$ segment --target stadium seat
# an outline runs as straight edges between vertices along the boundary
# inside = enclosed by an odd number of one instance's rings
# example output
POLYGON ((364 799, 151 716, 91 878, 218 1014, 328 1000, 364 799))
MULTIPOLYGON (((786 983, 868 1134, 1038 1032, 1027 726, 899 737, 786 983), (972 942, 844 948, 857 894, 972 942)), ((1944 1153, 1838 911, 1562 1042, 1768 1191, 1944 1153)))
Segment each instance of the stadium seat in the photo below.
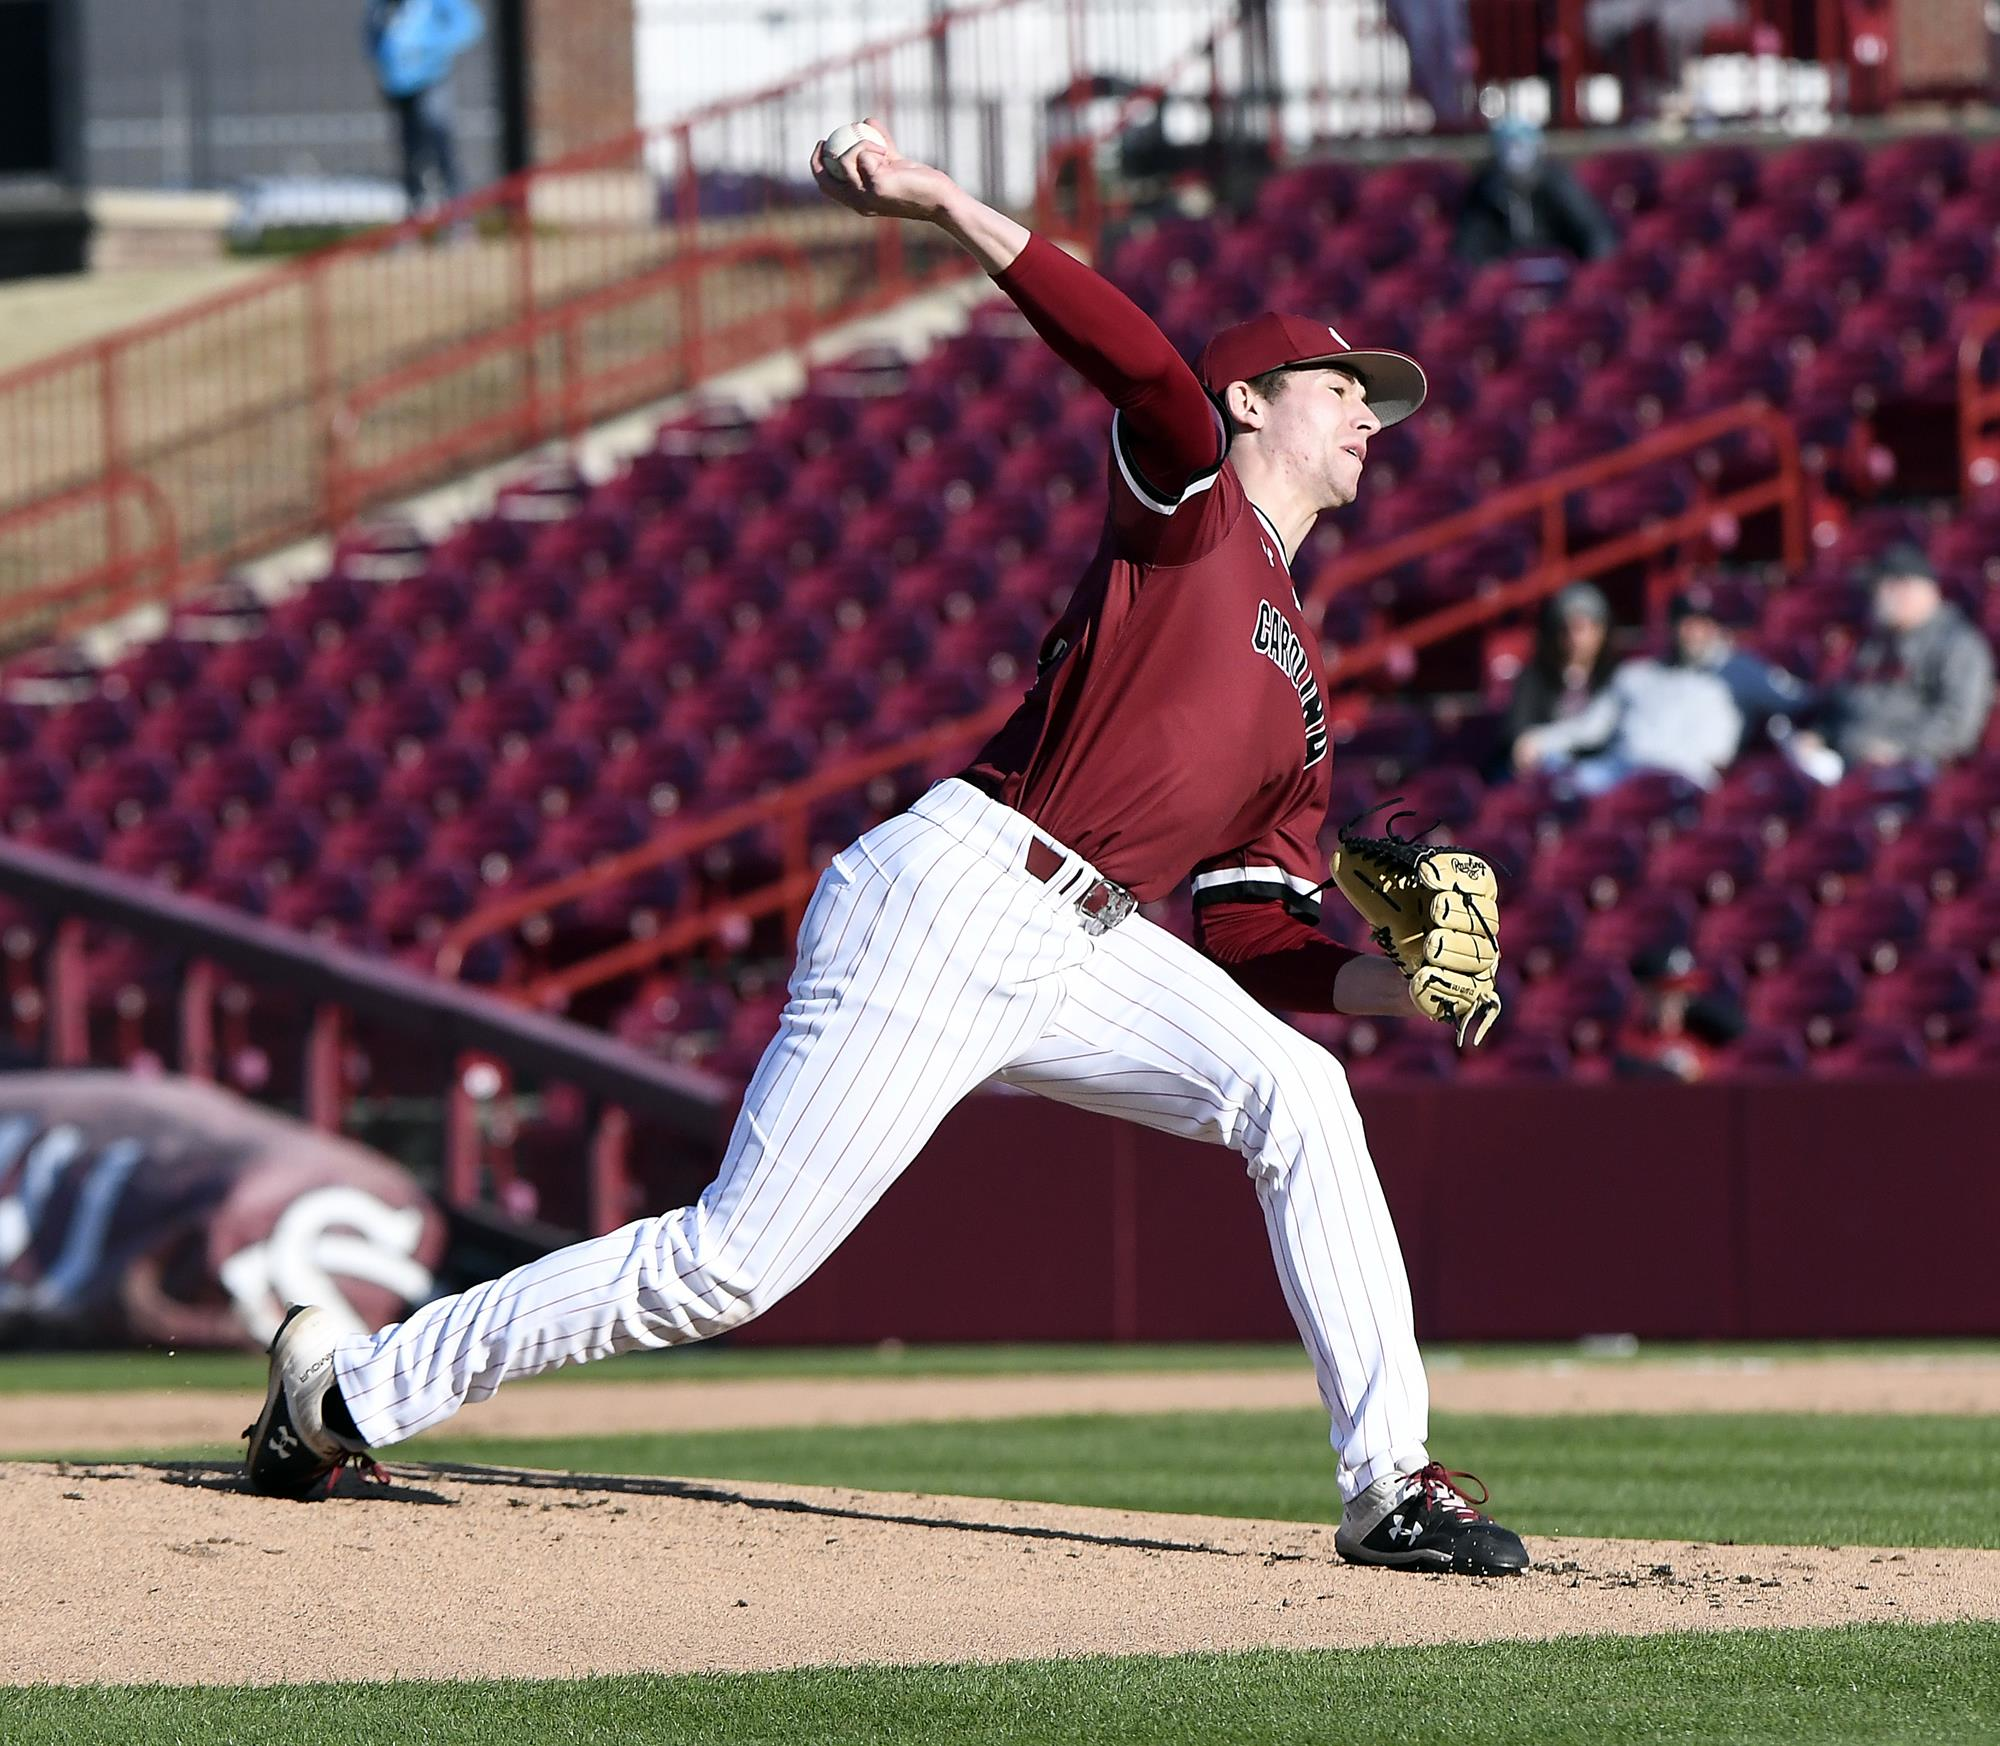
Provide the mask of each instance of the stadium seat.
POLYGON ((1622 1023, 1632 995, 1631 977, 1620 964, 1585 958, 1573 960, 1562 975, 1524 984, 1517 1000, 1510 1003, 1511 1015, 1527 1033, 1540 1033, 1563 1040, 1579 1056, 1596 1055, 1610 1046, 1622 1023))
POLYGON ((1822 1048, 1850 1034, 1860 1005, 1862 983, 1859 969, 1849 956, 1810 949, 1793 957, 1789 962, 1753 979, 1746 988, 1745 1013, 1752 1023, 1799 1034, 1812 1048, 1822 1048))
POLYGON ((1807 1068, 1814 1078, 1836 1081, 1918 1075, 1926 1070, 1927 1059, 1921 1035, 1907 1026, 1871 1022, 1858 1025, 1851 1036, 1811 1055, 1807 1068))
POLYGON ((1526 980, 1539 980, 1560 972, 1578 949, 1583 939, 1586 911, 1575 895, 1528 886, 1516 894, 1503 888, 1504 918, 1504 954, 1526 980))
POLYGON ((1814 917, 1812 941, 1821 950, 1852 955, 1870 970, 1885 971, 1895 967, 1903 953, 1920 939, 1924 931, 1925 907, 1922 891, 1914 887, 1876 884, 1856 891, 1841 902, 1821 909, 1814 917))
POLYGON ((1761 882, 1742 892, 1734 902, 1702 911, 1697 918, 1694 945, 1697 958, 1703 962, 1739 962, 1759 973, 1778 966, 1804 947, 1810 939, 1813 911, 1809 896, 1785 887, 1761 882))
POLYGON ((1538 853, 1531 877, 1549 889, 1574 893, 1592 908, 1610 908, 1639 881, 1642 868, 1641 845, 1627 831, 1584 828, 1568 832, 1538 853))
POLYGON ((1821 904, 1839 903, 1870 871, 1874 850, 1873 833, 1848 823, 1826 822, 1807 825, 1774 848, 1764 862, 1764 877, 1775 883, 1807 888, 1821 904))
POLYGON ((1646 874, 1649 885, 1684 892, 1709 905, 1728 904, 1758 878, 1761 851, 1756 836, 1741 826, 1701 825, 1659 842, 1648 858, 1646 874))
POLYGON ((1970 1032, 1979 1017, 1982 975, 1977 961, 1965 953, 1933 948, 1906 952, 1894 968, 1869 978, 1863 991, 1863 1017, 1914 1029, 1933 1047, 1958 1041, 1970 1032))

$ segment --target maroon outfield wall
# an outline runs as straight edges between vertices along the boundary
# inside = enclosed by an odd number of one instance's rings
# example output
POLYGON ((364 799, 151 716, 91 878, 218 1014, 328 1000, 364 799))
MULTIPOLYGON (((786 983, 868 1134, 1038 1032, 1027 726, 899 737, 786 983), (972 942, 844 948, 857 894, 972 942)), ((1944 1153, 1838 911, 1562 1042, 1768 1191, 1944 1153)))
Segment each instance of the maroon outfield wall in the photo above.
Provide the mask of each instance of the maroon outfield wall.
MULTIPOLYGON (((2000 1080, 1933 1079, 1880 1082, 1367 1089, 1358 1094, 1411 1273, 1420 1336, 1428 1340, 1562 1339, 1618 1331, 1652 1339, 2000 1335, 2000 1080)), ((1274 1278, 1255 1194, 1236 1155, 1015 1095, 992 1095, 963 1105, 847 1244, 802 1288, 736 1337, 745 1342, 1287 1338, 1294 1332, 1274 1278)))

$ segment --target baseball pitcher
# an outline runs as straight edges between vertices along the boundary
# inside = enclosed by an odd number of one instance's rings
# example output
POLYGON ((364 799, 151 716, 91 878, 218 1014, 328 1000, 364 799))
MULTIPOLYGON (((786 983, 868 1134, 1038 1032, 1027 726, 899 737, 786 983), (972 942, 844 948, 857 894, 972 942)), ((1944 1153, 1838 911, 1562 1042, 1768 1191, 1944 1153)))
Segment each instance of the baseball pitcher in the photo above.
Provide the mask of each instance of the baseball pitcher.
POLYGON ((274 1340, 268 1398, 248 1436, 247 1479, 259 1491, 304 1497, 347 1461, 425 1430, 516 1376, 705 1338, 739 1327, 809 1277, 873 1206, 958 1101, 989 1080, 1231 1149, 1243 1160, 1330 1422, 1342 1508, 1337 1549, 1358 1562, 1495 1575, 1527 1565, 1521 1539, 1484 1516, 1427 1449, 1428 1394, 1399 1247, 1342 1067, 1273 1009, 1414 1017, 1452 1025, 1462 1045, 1477 1044, 1498 1012, 1496 888, 1484 860, 1395 836, 1344 834, 1330 878, 1316 847, 1328 802, 1330 761, 1321 656, 1288 568, 1318 516, 1355 500, 1372 435, 1418 408, 1426 380, 1409 357, 1357 348, 1325 321, 1269 312, 1218 334, 1191 371, 1146 315, 1091 269, 898 150, 876 123, 811 158, 821 191, 860 215, 938 226, 977 260, 1055 353, 1104 395, 1110 420, 1109 502, 1100 546, 1043 646, 1033 689, 967 768, 833 857, 808 907, 780 1027, 754 1075, 716 1178, 695 1203, 559 1251, 366 1337, 346 1335, 312 1308, 297 1309, 274 1340), (1314 926, 1329 883, 1361 909, 1381 954, 1346 951, 1314 926), (1191 875, 1199 933, 1192 947, 1135 912, 1191 875))

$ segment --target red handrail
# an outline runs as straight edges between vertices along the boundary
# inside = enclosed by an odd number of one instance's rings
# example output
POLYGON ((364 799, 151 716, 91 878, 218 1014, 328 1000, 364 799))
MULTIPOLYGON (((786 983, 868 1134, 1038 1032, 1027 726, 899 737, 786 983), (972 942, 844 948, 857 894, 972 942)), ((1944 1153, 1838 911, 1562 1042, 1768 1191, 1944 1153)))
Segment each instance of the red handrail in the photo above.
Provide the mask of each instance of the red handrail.
POLYGON ((109 473, 0 514, 0 539, 9 531, 56 519, 68 512, 81 512, 87 524, 79 539, 87 546, 101 544, 104 557, 45 586, 37 597, 45 615, 33 628, 44 634, 63 634, 81 620, 97 616, 104 598, 122 598, 150 580, 172 575, 179 565, 180 551, 172 506, 165 493, 148 477, 123 470, 109 473), (119 499, 128 497, 140 506, 151 525, 151 542, 129 551, 119 499))
MULTIPOLYGON (((1655 555, 1710 532, 1717 518, 1776 510, 1781 517, 1785 560, 1795 568, 1805 563, 1804 490, 1796 440, 1786 420, 1754 401, 1657 432, 1629 448, 1510 489, 1455 517, 1341 560, 1324 572, 1308 613, 1323 617, 1325 593, 1355 586, 1405 563, 1527 514, 1541 519, 1543 555, 1525 577, 1472 601, 1457 604, 1334 659, 1329 682, 1347 684, 1396 656, 1475 627, 1550 593, 1565 582, 1655 555), (1770 479, 1704 497, 1686 511, 1582 551, 1568 551, 1564 506, 1573 493, 1745 434, 1761 434, 1773 444, 1775 463, 1770 479)), ((969 750, 1004 722, 1016 702, 1008 696, 970 717, 836 765, 713 817, 671 827, 655 839, 561 879, 484 907, 445 933, 437 961, 441 973, 456 976, 470 947, 574 900, 752 829, 777 825, 784 859, 778 876, 763 887, 674 919, 654 934, 603 951, 511 991, 518 998, 558 1007, 585 989, 637 972, 745 922, 783 911, 794 930, 817 877, 805 835, 809 809, 828 796, 860 788, 874 777, 962 747, 969 750)))
POLYGON ((174 564, 145 578, 152 593, 183 592, 251 553, 337 526, 354 513, 599 418, 682 388, 757 351, 783 350, 936 280, 936 270, 892 225, 865 225, 817 201, 800 206, 802 163, 746 177, 735 171, 749 140, 802 137, 870 90, 892 110, 897 89, 930 64, 924 45, 970 31, 1006 56, 1026 53, 1013 36, 991 37, 1003 14, 1027 14, 1032 0, 970 0, 897 35, 822 60, 781 82, 539 164, 432 214, 344 241, 106 337, 0 373, 0 532, 0 615, 41 623, 56 598, 106 615, 132 603, 134 579, 47 539, 37 510, 125 471, 148 476, 174 510, 179 540, 174 564), (663 323, 647 369, 588 367, 587 325, 678 293, 679 334, 663 323), (748 263, 751 241, 778 285, 764 332, 702 292, 701 277, 748 263), (731 218, 705 213, 704 172, 719 165, 739 175, 752 210, 731 218), (394 401, 393 459, 361 459, 357 416, 394 401))
MULTIPOLYGON (((623 974, 699 941, 733 921, 791 908, 794 928, 817 872, 810 868, 805 834, 809 809, 824 798, 860 788, 878 776, 961 747, 973 748, 1005 722, 1020 700, 1012 695, 993 701, 980 710, 884 748, 840 760, 807 777, 703 819, 680 821, 653 839, 559 879, 486 905, 449 929, 441 939, 435 963, 447 978, 460 974, 468 947, 543 915, 560 904, 677 860, 746 831, 776 823, 784 850, 784 868, 779 881, 748 898, 734 899, 698 916, 680 919, 659 933, 611 950, 589 965, 617 960, 609 975, 623 974)), ((577 966, 530 986, 528 998, 564 997, 601 978, 576 979, 577 966)))
POLYGON ((1786 418, 1761 401, 1751 401, 1657 430, 1629 447, 1510 488, 1458 514, 1338 560, 1321 571, 1306 611, 1317 629, 1331 596, 1500 526, 1534 517, 1541 551, 1526 576, 1343 652, 1329 666, 1329 682, 1349 682, 1404 655, 1495 619, 1550 594, 1570 580, 1585 579, 1659 554, 1710 531, 1719 518, 1739 518, 1771 509, 1780 513, 1785 565, 1794 570, 1804 567, 1807 555, 1804 478, 1796 435, 1786 418), (1721 494, 1702 493, 1687 510, 1579 550, 1570 550, 1567 502, 1581 491, 1682 456, 1691 456, 1733 436, 1762 434, 1776 451, 1773 475, 1721 494))

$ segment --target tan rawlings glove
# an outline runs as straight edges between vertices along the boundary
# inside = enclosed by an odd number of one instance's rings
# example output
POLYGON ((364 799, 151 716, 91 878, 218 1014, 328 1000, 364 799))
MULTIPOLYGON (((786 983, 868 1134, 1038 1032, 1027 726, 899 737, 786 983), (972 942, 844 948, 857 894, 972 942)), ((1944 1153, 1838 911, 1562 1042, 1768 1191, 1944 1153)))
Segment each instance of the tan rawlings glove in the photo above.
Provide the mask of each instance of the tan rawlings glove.
POLYGON ((1460 1046, 1481 1043, 1501 1009, 1494 976, 1499 962, 1497 886, 1491 863, 1468 850, 1452 846, 1434 847, 1393 833, 1398 814, 1392 816, 1382 836, 1357 835, 1358 818, 1342 829, 1331 863, 1332 882, 1363 917, 1376 944, 1409 978, 1411 999, 1421 1012, 1455 1028, 1460 1046))

